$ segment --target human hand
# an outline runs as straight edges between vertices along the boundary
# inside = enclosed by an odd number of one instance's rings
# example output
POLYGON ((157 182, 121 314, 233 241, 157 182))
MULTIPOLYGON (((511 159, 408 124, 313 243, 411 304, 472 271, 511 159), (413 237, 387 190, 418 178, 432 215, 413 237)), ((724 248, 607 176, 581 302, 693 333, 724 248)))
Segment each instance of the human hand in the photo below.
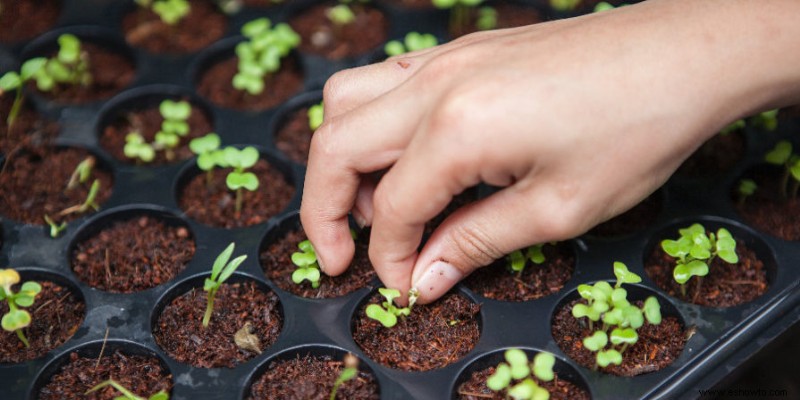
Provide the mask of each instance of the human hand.
MULTIPOLYGON (((759 30, 748 31, 748 38, 734 46, 714 45, 743 26, 732 22, 752 19, 746 2, 736 2, 740 7, 721 7, 726 1, 654 0, 584 17, 518 28, 471 35, 438 47, 389 59, 382 63, 338 73, 325 84, 325 119, 312 141, 301 211, 302 221, 325 273, 336 276, 345 270, 354 252, 346 217, 351 210, 358 223, 371 225, 370 258, 383 284, 405 293, 413 286, 420 290, 420 303, 435 300, 473 270, 518 248, 537 243, 569 239, 630 207, 656 189, 703 140, 734 119, 798 94, 797 80, 787 89, 786 72, 765 74, 761 62, 751 62, 753 47, 767 40, 759 30), (417 254, 425 223, 443 210, 453 196, 481 181, 504 189, 451 214, 417 254), (715 26, 708 21, 721 19, 733 25, 715 26), (387 170, 378 180, 372 173, 387 170)), ((777 48, 767 55, 778 56, 777 48)))

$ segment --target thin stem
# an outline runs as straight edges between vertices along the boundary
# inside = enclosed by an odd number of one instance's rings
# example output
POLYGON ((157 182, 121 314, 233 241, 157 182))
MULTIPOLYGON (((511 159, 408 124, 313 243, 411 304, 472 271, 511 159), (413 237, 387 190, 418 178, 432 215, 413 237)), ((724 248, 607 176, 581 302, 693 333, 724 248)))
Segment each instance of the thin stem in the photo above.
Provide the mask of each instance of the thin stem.
POLYGON ((19 88, 17 88, 14 102, 7 118, 7 122, 9 130, 10 131, 13 124, 21 109, 23 102, 23 89, 21 84, 19 88))
POLYGON ((210 169, 206 172, 206 186, 209 192, 212 189, 213 185, 213 169, 214 168, 210 169))
POLYGON ((799 181, 795 179, 793 180, 792 181, 791 193, 791 197, 792 199, 796 198, 798 193, 798 189, 800 188, 800 181, 799 181))
POLYGON ((242 206, 243 201, 243 197, 242 188, 238 188, 236 191, 235 213, 235 217, 238 219, 240 217, 242 206))
POLYGON ((697 280, 697 283, 695 289, 695 293, 692 301, 695 302, 696 302, 698 297, 700 293, 703 280, 703 276, 699 276, 697 280))
POLYGON ((27 339, 22 331, 22 329, 18 329, 15 331, 19 339, 22 341, 26 348, 30 347, 27 339))
POLYGON ((213 311, 214 303, 214 299, 217 289, 211 289, 207 295, 207 306, 203 320, 202 324, 204 328, 208 326, 210 321, 211 316, 213 311))
POLYGON ((781 192, 781 195, 783 199, 788 199, 788 194, 787 189, 789 180, 790 172, 788 164, 784 170, 784 173, 781 179, 781 184, 780 188, 781 192))
POLYGON ((682 298, 686 298, 686 285, 684 284, 682 284, 680 285, 681 289, 682 298))

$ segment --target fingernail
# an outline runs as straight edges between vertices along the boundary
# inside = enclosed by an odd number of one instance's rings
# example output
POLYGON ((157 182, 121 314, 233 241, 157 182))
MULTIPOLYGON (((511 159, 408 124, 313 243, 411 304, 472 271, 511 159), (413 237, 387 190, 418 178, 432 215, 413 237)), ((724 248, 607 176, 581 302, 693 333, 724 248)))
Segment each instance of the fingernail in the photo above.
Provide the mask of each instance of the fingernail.
POLYGON ((355 209, 350 212, 359 228, 363 228, 365 227, 367 222, 366 219, 358 210, 355 209))
POLYGON ((414 283, 412 287, 419 290, 421 298, 430 301, 443 295, 463 278, 462 272, 452 265, 443 261, 436 261, 428 267, 428 268, 414 283))

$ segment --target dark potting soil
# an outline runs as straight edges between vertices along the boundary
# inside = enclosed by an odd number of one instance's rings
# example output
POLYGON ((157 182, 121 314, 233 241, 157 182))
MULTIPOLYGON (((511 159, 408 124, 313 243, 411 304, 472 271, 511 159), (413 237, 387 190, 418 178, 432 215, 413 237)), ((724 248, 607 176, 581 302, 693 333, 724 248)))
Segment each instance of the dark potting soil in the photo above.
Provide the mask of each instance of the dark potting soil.
MULTIPOLYGON (((49 281, 36 281, 41 284, 42 288, 31 307, 25 308, 32 316, 31 324, 22 330, 30 345, 26 348, 15 332, 2 331, 0 335, 0 363, 17 363, 34 359, 39 357, 62 344, 72 337, 82 323, 85 312, 85 304, 81 301, 67 288, 49 281)), ((0 307, 0 315, 5 315, 9 310, 7 302, 1 302, 0 307)), ((16 294, 19 290, 19 284, 12 288, 16 294)), ((30 281, 23 278, 23 282, 30 281)))
POLYGON ((450 293, 433 303, 426 305, 416 305, 407 317, 398 319, 398 324, 391 328, 386 328, 379 322, 366 317, 364 310, 368 304, 380 304, 385 300, 380 294, 376 293, 357 310, 353 326, 353 339, 370 359, 388 367, 406 371, 425 371, 443 367, 458 360, 472 350, 480 337, 479 319, 480 305, 474 303, 462 295, 450 293))
POLYGON ((186 16, 174 25, 169 25, 163 22, 159 16, 149 8, 137 7, 123 18, 122 25, 126 40, 131 45, 145 49, 153 53, 186 53, 200 50, 221 38, 225 32, 227 25, 227 17, 213 4, 209 1, 195 1, 191 1, 191 10, 186 16))
MULTIPOLYGON (((75 148, 59 148, 46 146, 42 147, 24 147, 5 155, 6 160, 0 173, 0 214, 14 220, 43 226, 45 214, 56 222, 73 220, 85 214, 74 212, 61 214, 74 206, 84 204, 94 179, 100 180, 100 189, 96 198, 96 203, 101 205, 110 197, 113 185, 111 175, 96 163, 88 182, 80 184, 67 191, 67 185, 73 172, 78 164, 91 155, 84 150, 75 148)), ((89 213, 95 211, 90 208, 89 213)))
MULTIPOLYGON (((328 400, 334 384, 344 367, 344 363, 329 356, 315 356, 307 355, 301 358, 298 354, 297 358, 271 362, 265 372, 251 387, 250 400, 269 399, 296 400, 328 400)), ((380 398, 378 385, 373 375, 360 371, 354 379, 346 381, 337 389, 336 398, 343 399, 376 400, 380 398)))
MULTIPOLYGON (((99 140, 102 147, 118 160, 129 163, 136 163, 138 159, 136 160, 127 157, 124 153, 125 139, 126 135, 134 131, 139 133, 149 143, 153 143, 156 135, 161 130, 161 125, 164 120, 157 105, 149 108, 122 112, 114 118, 109 125, 104 128, 99 140)), ((203 136, 213 131, 209 118, 200 108, 193 105, 191 114, 187 120, 190 129, 187 135, 180 138, 180 142, 173 151, 173 160, 168 160, 166 151, 158 151, 154 160, 145 165, 157 165, 184 160, 194 156, 187 144, 194 138, 203 136)))
POLYGON ((232 228, 249 226, 265 222, 285 209, 296 191, 282 174, 262 159, 250 170, 259 178, 259 188, 253 192, 243 189, 243 203, 240 215, 236 216, 235 203, 236 192, 228 190, 225 182, 229 169, 215 169, 213 173, 212 184, 209 189, 206 182, 206 172, 201 172, 191 178, 181 190, 179 197, 179 205, 185 212, 187 216, 204 224, 219 227, 232 228))
POLYGON ((297 267, 291 261, 291 254, 299 251, 297 244, 308 238, 301 227, 289 232, 277 241, 268 246, 261 254, 261 264, 267 277, 282 289, 307 298, 329 298, 342 296, 367 286, 375 276, 375 272, 369 260, 368 254, 369 230, 364 230, 358 233, 354 258, 346 272, 336 277, 331 277, 323 273, 319 287, 314 290, 308 280, 297 286, 290 277, 297 267))
POLYGON ((782 239, 792 241, 800 240, 800 199, 794 197, 784 198, 780 190, 783 170, 777 167, 765 167, 751 170, 743 177, 754 180, 758 186, 756 192, 751 196, 747 197, 742 205, 736 193, 732 195, 738 212, 748 224, 762 231, 782 239))
POLYGON ((680 176, 701 178, 712 177, 728 171, 734 167, 744 156, 746 144, 742 131, 738 130, 724 135, 720 134, 715 135, 699 147, 678 169, 676 173, 680 176))
MULTIPOLYGON (((642 327, 637 330, 638 341, 623 352, 623 361, 621 365, 610 365, 604 368, 598 368, 603 372, 621 376, 634 376, 659 370, 669 365, 678 358, 686 342, 686 332, 678 319, 674 317, 664 316, 659 325, 652 325, 646 322, 642 327)), ((570 302, 556 311, 551 325, 552 335, 559 347, 573 360, 579 364, 590 369, 596 367, 596 354, 583 346, 583 339, 593 333, 585 322, 586 317, 579 320, 573 317, 571 312, 572 308, 580 299, 570 302)), ((642 301, 632 301, 632 304, 642 307, 642 301)))
POLYGON ((362 55, 376 48, 387 40, 388 29, 388 20, 380 10, 364 4, 351 3, 350 6, 355 16, 355 20, 343 26, 336 26, 326 15, 329 9, 338 3, 326 2, 308 8, 291 18, 289 22, 292 27, 301 37, 302 41, 299 47, 301 51, 322 56, 328 59, 338 59, 362 55))
POLYGON ((265 81, 265 87, 262 93, 253 96, 244 91, 236 90, 232 85, 232 80, 238 69, 238 62, 236 57, 231 57, 210 66, 200 77, 197 83, 197 91, 204 97, 216 104, 223 107, 241 110, 258 111, 277 106, 301 90, 303 86, 303 75, 295 58, 291 56, 282 59, 280 69, 265 81))
POLYGON ((15 94, 10 93, 0 97, 0 132, 0 154, 5 155, 13 153, 19 148, 30 146, 36 147, 51 143, 58 134, 60 126, 56 123, 48 120, 38 113, 31 107, 29 102, 23 103, 21 110, 10 127, 7 122, 7 118, 11 110, 15 94))
POLYGON ((76 353, 69 354, 70 360, 40 391, 37 398, 43 400, 83 399, 92 400, 113 400, 123 395, 110 386, 89 394, 84 394, 89 390, 102 382, 112 378, 124 387, 139 396, 147 397, 162 390, 170 392, 173 385, 172 375, 161 364, 157 358, 126 354, 120 350, 109 354, 105 354, 102 358, 94 357, 81 357, 76 353))
MULTIPOLYGON (((499 2, 491 5, 497 12, 497 26, 493 29, 500 29, 511 28, 534 24, 538 23, 544 20, 536 9, 506 2, 499 2)), ((478 9, 481 7, 473 7, 468 10, 468 23, 462 28, 450 33, 453 38, 480 31, 476 26, 476 22, 478 18, 478 9)))
POLYGON ((421 10, 426 9, 434 9, 435 7, 430 0, 385 0, 384 2, 391 5, 401 9, 421 10))
POLYGON ((295 162, 306 165, 307 163, 311 139, 313 132, 309 126, 308 111, 309 107, 304 107, 293 112, 288 116, 275 135, 275 144, 277 148, 295 162))
POLYGON ((201 368, 234 367, 260 354, 254 348, 244 349, 239 347, 234 338, 239 330, 248 329, 243 334, 249 333, 257 337, 256 343, 258 350, 263 351, 276 341, 281 331, 282 321, 278 298, 274 293, 262 291, 254 282, 250 281, 242 283, 224 283, 216 294, 213 311, 208 327, 203 328, 202 324, 207 302, 206 292, 199 288, 195 288, 176 298, 163 309, 154 328, 153 334, 156 342, 172 359, 201 368))
POLYGON ((476 270, 465 280, 465 284, 473 291, 485 297, 497 300, 518 302, 536 299, 558 292, 570 278, 574 269, 575 258, 568 244, 560 243, 554 246, 547 243, 542 249, 546 259, 542 265, 536 265, 528 261, 526 267, 520 275, 507 269, 508 261, 504 258, 496 261, 488 266, 476 270))
POLYGON ((72 269, 79 279, 96 289, 117 293, 131 293, 151 288, 169 281, 184 269, 195 253, 195 243, 187 227, 169 225, 154 216, 140 215, 135 217, 113 222, 110 226, 105 227, 78 243, 72 252, 70 261, 72 269))
POLYGON ((279 5, 283 3, 283 0, 243 0, 242 2, 244 6, 251 7, 270 7, 279 5))
POLYGON ((594 237, 603 238, 612 238, 632 234, 645 229, 653 224, 657 219, 662 207, 662 197, 660 191, 652 194, 631 209, 592 228, 587 234, 594 237))
MULTIPOLYGON (((83 40, 81 45, 82 51, 88 55, 89 69, 93 80, 88 86, 76 85, 58 84, 49 92, 39 91, 34 80, 28 83, 28 89, 34 91, 39 95, 60 103, 84 103, 108 98, 116 94, 126 87, 133 80, 135 73, 134 67, 129 60, 119 54, 102 47, 83 40)), ((49 57, 55 56, 53 52, 49 57)))
POLYGON ((758 259, 754 251, 746 247, 743 243, 738 242, 736 250, 740 262, 736 264, 730 264, 716 256, 709 268, 709 274, 701 279, 693 277, 686 284, 687 295, 683 297, 680 285, 673 279, 673 271, 675 264, 675 259, 668 255, 658 245, 651 253, 645 263, 645 270, 649 277, 663 290, 673 297, 698 305, 710 307, 729 307, 749 302, 763 295, 768 289, 766 269, 762 261, 758 259), (698 284, 700 288, 698 293, 698 284))
MULTIPOLYGON (((499 392, 493 391, 486 386, 486 380, 494 373, 496 368, 492 366, 483 370, 477 371, 472 373, 467 381, 463 382, 457 389, 458 399, 463 400, 481 400, 485 399, 496 400, 505 400, 509 397, 503 391, 499 392)), ((550 395, 549 400, 588 400, 591 398, 588 392, 572 383, 559 378, 556 373, 554 379, 548 382, 536 380, 537 384, 547 390, 550 395)))
POLYGON ((5 43, 16 43, 21 41, 30 39, 46 31, 54 26, 60 14, 61 8, 61 1, 57 0, 15 0, 12 2, 4 2, 4 6, 0 16, 0 26, 4 27, 0 31, 0 42, 5 43))

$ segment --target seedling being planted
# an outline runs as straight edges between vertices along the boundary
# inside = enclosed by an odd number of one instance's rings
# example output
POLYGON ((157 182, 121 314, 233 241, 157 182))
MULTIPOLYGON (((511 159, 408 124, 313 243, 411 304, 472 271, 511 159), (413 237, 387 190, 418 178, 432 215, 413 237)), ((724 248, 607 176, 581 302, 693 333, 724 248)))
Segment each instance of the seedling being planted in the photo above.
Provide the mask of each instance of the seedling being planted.
POLYGON ((309 127, 312 131, 316 131, 322 123, 324 118, 324 106, 322 102, 310 106, 307 113, 309 123, 309 127))
POLYGON ((36 77, 44 68, 48 59, 41 57, 28 60, 22 64, 19 72, 13 71, 8 72, 0 78, 0 97, 8 92, 15 91, 15 97, 14 101, 7 117, 7 124, 10 129, 19 113, 24 102, 24 86, 27 81, 36 77))
POLYGON ((390 328, 396 325, 398 321, 398 317, 404 317, 409 315, 419 295, 418 291, 412 288, 409 292, 409 305, 406 307, 397 307, 394 303, 394 299, 400 297, 400 293, 397 289, 379 288, 378 291, 386 300, 380 304, 371 304, 366 307, 365 312, 368 317, 379 322, 386 328, 390 328))
POLYGON ((188 0, 134 0, 138 5, 144 8, 148 8, 158 15, 163 22, 168 25, 175 25, 188 15, 192 9, 188 0))
POLYGON ((189 147, 192 152, 197 155, 197 165, 199 169, 206 172, 206 185, 210 188, 212 184, 213 172, 214 167, 219 165, 222 157, 222 153, 219 149, 221 142, 220 138, 216 133, 212 132, 204 136, 196 138, 190 141, 189 147))
POLYGON ((85 393, 87 395, 106 387, 111 386, 123 395, 114 398, 114 400, 169 400, 169 394, 163 390, 162 390, 146 398, 138 396, 123 386, 119 383, 112 379, 108 379, 93 387, 85 393))
POLYGON ((533 362, 529 361, 525 352, 519 349, 512 348, 507 350, 504 354, 506 362, 502 362, 495 368, 495 372, 487 378, 486 383, 487 387, 496 392, 503 392, 508 396, 516 400, 548 400, 550 395, 546 389, 540 386, 540 382, 548 382, 553 380, 555 376, 553 369, 555 358, 551 353, 541 352, 534 356, 533 362))
POLYGON ((296 252, 291 255, 292 262, 297 268, 292 275, 292 281, 296 284, 300 284, 306 280, 310 282, 313 288, 318 288, 320 284, 321 275, 315 251, 310 241, 308 240, 304 240, 297 245, 301 252, 296 252))
POLYGON ((240 150, 233 147, 226 147, 222 152, 225 164, 234 169, 226 176, 226 184, 229 189, 236 192, 235 208, 236 218, 239 218, 241 212, 243 200, 243 189, 254 191, 258 189, 259 183, 257 176, 253 173, 245 170, 254 166, 259 158, 258 150, 251 145, 240 150))
POLYGON ((525 249, 517 250, 509 254, 506 258, 508 263, 507 267, 510 271, 515 272, 520 277, 525 268, 528 260, 535 264, 539 265, 546 261, 545 255, 543 254, 542 249, 545 244, 539 244, 537 245, 533 245, 525 249))
POLYGON ((228 246, 215 260, 212 267, 211 276, 205 280, 204 289, 207 293, 207 307, 202 322, 204 328, 208 327, 213 311, 215 297, 217 292, 221 286, 233 273, 247 257, 246 254, 230 260, 236 244, 232 242, 228 246))
POLYGON ((280 69, 281 59, 287 56, 291 50, 297 47, 300 42, 300 36, 292 30, 290 26, 284 23, 280 23, 272 27, 271 21, 266 18, 261 18, 245 23, 241 31, 247 39, 236 46, 235 51, 238 61, 238 73, 233 77, 232 84, 235 89, 245 91, 252 96, 262 93, 272 74, 280 69))
POLYGON ((783 175, 781 179, 780 190, 780 194, 783 199, 796 198, 800 184, 800 156, 794 153, 792 145, 789 141, 784 140, 777 142, 776 146, 765 155, 765 161, 771 164, 784 167, 783 175), (791 188, 789 190, 790 182, 791 177, 791 188))
POLYGON ((4 269, 0 271, 0 301, 7 301, 10 310, 2 317, 1 325, 3 329, 10 332, 15 332, 27 349, 30 345, 22 329, 30 325, 32 319, 29 312, 21 309, 21 307, 29 307, 33 305, 36 296, 41 290, 41 286, 38 282, 29 281, 22 284, 18 293, 13 293, 12 286, 20 282, 21 278, 17 271, 13 269, 4 269))
POLYGON ((593 332, 583 339, 583 346, 587 349, 596 353, 596 362, 595 367, 605 367, 612 364, 617 365, 621 364, 624 351, 638 341, 637 329, 644 325, 645 319, 648 323, 656 325, 661 323, 660 305, 655 297, 648 297, 641 308, 631 304, 627 299, 627 291, 621 287, 623 283, 636 283, 641 282, 641 277, 630 271, 622 262, 614 262, 614 273, 617 279, 614 287, 603 280, 592 285, 582 284, 577 289, 580 295, 587 303, 576 303, 572 309, 572 316, 578 319, 587 318, 589 330, 593 332), (599 330, 595 330, 595 323, 603 322, 599 330))
POLYGON ((715 236, 713 232, 706 233, 705 227, 700 224, 696 223, 687 228, 679 229, 680 237, 676 240, 662 240, 661 247, 667 254, 676 259, 676 263, 673 273, 674 280, 681 285, 682 296, 686 297, 686 284, 694 275, 699 277, 695 294, 699 293, 703 277, 709 273, 709 266, 717 256, 728 263, 735 264, 739 261, 736 252, 736 242, 728 230, 720 227, 715 236))
POLYGON ((388 56, 395 56, 415 51, 433 47, 438 45, 438 40, 433 34, 423 34, 416 32, 408 32, 405 36, 402 42, 398 40, 394 40, 387 42, 383 49, 388 56))
POLYGON ((356 378, 358 374, 358 367, 359 361, 357 357, 350 353, 347 353, 344 358, 344 362, 345 368, 343 368, 341 372, 335 381, 330 394, 329 400, 335 400, 337 392, 341 385, 348 381, 356 378))

